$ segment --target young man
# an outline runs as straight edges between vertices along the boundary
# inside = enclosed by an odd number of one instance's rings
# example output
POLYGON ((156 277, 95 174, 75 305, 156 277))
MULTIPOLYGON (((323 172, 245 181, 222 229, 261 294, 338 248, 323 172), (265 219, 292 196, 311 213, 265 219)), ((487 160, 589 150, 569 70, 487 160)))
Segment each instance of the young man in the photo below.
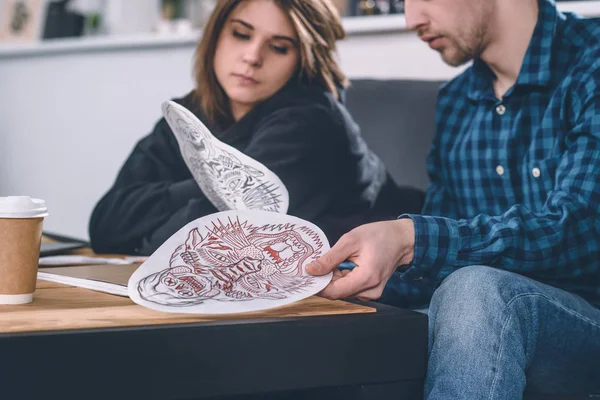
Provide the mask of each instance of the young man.
POLYGON ((473 59, 473 66, 441 88, 437 112, 437 133, 428 162, 431 183, 422 215, 402 215, 398 220, 364 225, 345 235, 330 251, 307 268, 316 276, 334 270, 334 281, 321 293, 328 298, 356 297, 375 300, 384 293, 387 301, 410 305, 427 298, 436 289, 430 304, 429 362, 425 393, 427 399, 518 399, 526 393, 567 395, 594 391, 600 384, 600 247, 600 22, 559 13, 551 0, 405 0, 407 24, 449 64, 457 66, 473 59), (335 266, 347 259, 358 265, 352 270, 338 271, 335 266), (394 284, 383 288, 392 279, 394 284))

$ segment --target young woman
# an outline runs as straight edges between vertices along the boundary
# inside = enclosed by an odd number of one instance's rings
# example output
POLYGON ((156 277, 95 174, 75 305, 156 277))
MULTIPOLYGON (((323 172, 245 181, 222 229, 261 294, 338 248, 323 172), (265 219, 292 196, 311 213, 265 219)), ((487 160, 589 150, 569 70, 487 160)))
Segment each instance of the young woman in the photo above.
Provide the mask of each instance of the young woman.
MULTIPOLYGON (((342 92, 348 81, 335 59, 336 41, 345 35, 339 17, 329 0, 220 0, 210 18, 196 52, 195 71, 196 89, 183 98, 175 100, 195 114, 221 140, 263 164, 278 175, 289 191, 289 214, 311 221, 319 226, 332 242, 360 223, 393 217, 402 212, 419 212, 421 194, 409 191, 404 206, 397 204, 398 191, 381 162, 366 146, 357 127, 341 102, 342 92)), ((152 132, 138 143, 122 168, 113 186, 97 205, 92 215, 89 227, 92 248, 97 252, 150 254, 175 232, 192 220, 218 211, 202 193, 183 160, 175 137, 165 120, 161 119, 152 132)))

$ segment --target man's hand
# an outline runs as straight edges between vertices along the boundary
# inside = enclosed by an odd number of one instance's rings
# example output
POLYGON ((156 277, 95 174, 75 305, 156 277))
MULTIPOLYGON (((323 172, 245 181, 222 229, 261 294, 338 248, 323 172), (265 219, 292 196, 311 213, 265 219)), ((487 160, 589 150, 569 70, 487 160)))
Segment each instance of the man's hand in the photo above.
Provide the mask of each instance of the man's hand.
POLYGON ((307 272, 313 275, 324 275, 334 270, 333 280, 319 295, 332 299, 346 298, 354 296, 363 299, 376 299, 380 297, 387 282, 398 266, 409 264, 413 260, 415 235, 413 222, 410 218, 392 221, 378 222, 360 226, 341 237, 339 241, 326 253, 306 267, 307 272), (353 270, 346 270, 340 271, 336 267, 346 259, 357 265, 353 270))

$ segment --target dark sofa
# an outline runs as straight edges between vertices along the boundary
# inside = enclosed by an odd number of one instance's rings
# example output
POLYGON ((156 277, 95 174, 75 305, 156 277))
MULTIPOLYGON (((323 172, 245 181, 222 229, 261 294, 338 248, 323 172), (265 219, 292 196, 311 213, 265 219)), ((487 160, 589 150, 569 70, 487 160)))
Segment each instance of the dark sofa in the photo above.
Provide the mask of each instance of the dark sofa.
POLYGON ((438 91, 443 82, 439 81, 391 80, 378 80, 358 79, 352 81, 352 85, 347 92, 345 102, 350 112, 361 128, 361 133, 371 148, 384 162, 397 184, 413 186, 425 190, 428 183, 426 159, 434 135, 435 109, 438 91))

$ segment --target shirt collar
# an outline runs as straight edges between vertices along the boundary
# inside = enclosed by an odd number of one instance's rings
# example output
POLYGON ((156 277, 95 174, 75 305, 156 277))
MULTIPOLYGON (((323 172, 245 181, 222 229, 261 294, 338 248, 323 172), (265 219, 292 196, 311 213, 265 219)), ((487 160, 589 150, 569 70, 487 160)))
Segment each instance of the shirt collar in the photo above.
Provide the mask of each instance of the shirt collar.
MULTIPOLYGON (((535 28, 521 67, 515 86, 522 85, 545 87, 549 85, 551 81, 551 67, 553 43, 555 39, 556 29, 558 25, 558 21, 565 18, 564 14, 558 11, 553 0, 539 0, 539 6, 538 21, 535 28)), ((474 100, 480 100, 492 87, 494 76, 492 72, 487 65, 480 59, 475 59, 471 71, 470 86, 468 96, 474 100)))

